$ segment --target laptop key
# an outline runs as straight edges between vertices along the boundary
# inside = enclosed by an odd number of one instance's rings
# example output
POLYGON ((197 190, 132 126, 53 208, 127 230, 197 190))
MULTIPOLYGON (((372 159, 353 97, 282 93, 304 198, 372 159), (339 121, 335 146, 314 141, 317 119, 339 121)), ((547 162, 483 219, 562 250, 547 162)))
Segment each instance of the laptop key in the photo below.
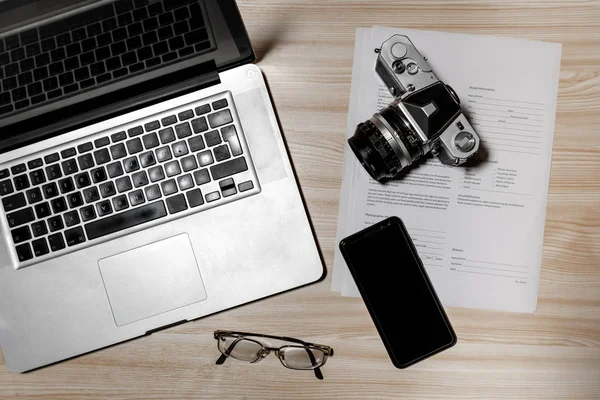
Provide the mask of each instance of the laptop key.
POLYGON ((12 238, 14 243, 17 244, 30 239, 32 238, 30 230, 28 226, 24 226, 19 228, 18 228, 11 231, 12 238))
POLYGON ((132 176, 132 181, 134 185, 136 188, 144 186, 148 184, 149 182, 148 177, 145 171, 139 171, 141 172, 134 173, 132 176))
POLYGON ((113 207, 116 212, 119 211, 123 210, 129 207, 129 204, 127 200, 127 196, 123 195, 121 195, 112 199, 113 205, 113 207))
POLYGON ((167 145, 156 150, 156 157, 158 162, 163 162, 171 159, 172 155, 169 147, 167 145))
POLYGON ((175 115, 171 115, 162 119, 161 120, 162 125, 165 126, 171 125, 177 122, 177 118, 175 115))
POLYGON ((203 196, 200 190, 201 189, 194 189, 187 192, 186 195, 189 206, 193 208, 201 205, 205 203, 204 202, 203 196))
POLYGON ((20 262, 23 262, 33 258, 33 253, 32 253, 30 245, 27 243, 16 246, 16 251, 20 262))
POLYGON ((143 153, 139 156, 141 166, 145 168, 146 167, 154 165, 156 162, 154 154, 151 150, 147 152, 143 153))
POLYGON ((204 135, 205 136, 206 144, 211 147, 221 143, 221 138, 218 130, 214 130, 214 131, 209 132, 204 135))
POLYGON ((165 178, 163 167, 159 165, 148 170, 148 175, 151 182, 155 182, 161 180, 165 178))
POLYGON ((77 146, 77 149, 80 154, 83 153, 93 150, 93 146, 91 142, 87 142, 77 146))
POLYGON ((48 219, 48 224, 50 232, 54 232, 60 230, 64 228, 64 225, 61 217, 59 216, 55 216, 48 219))
POLYGON ((124 166, 125 172, 129 173, 135 171, 139 169, 139 163, 137 157, 133 156, 122 161, 124 166))
POLYGON ((90 203, 99 200, 100 196, 97 188, 95 187, 90 187, 92 188, 85 189, 83 192, 86 203, 90 203))
POLYGON ((42 169, 39 169, 34 171, 30 172, 30 178, 33 185, 40 185, 46 182, 46 178, 44 173, 42 169))
POLYGON ((69 247, 82 243, 86 241, 84 233, 82 228, 81 227, 78 227, 71 229, 64 232, 66 242, 69 247))
POLYGON ((8 180, 1 181, 0 184, 0 196, 4 196, 9 194, 13 192, 14 190, 13 186, 11 181, 7 179, 8 180))
POLYGON ((128 194, 129 199, 131 206, 135 206, 144 203, 145 201, 144 195, 141 189, 132 192, 128 194))
POLYGON ((48 202, 43 202, 45 203, 38 204, 34 207, 37 219, 42 219, 50 216, 51 214, 50 206, 48 202))
POLYGON ((187 172, 197 168, 196 158, 192 155, 188 156, 187 156, 182 159, 181 160, 181 166, 184 172, 187 172))
POLYGON ((115 162, 108 165, 107 165, 106 169, 109 177, 112 178, 117 177, 123 175, 123 170, 120 162, 115 162))
POLYGON ((89 175, 86 171, 75 176, 75 181, 77 188, 83 188, 88 186, 92 184, 91 183, 89 175))
POLYGON ((214 149, 214 153, 216 161, 222 161, 230 158, 231 156, 228 149, 227 145, 223 145, 219 146, 214 149))
POLYGON ((143 149, 141 140, 139 138, 135 138, 126 142, 127 147, 129 154, 135 154, 142 151, 143 149))
POLYGON ((26 194, 29 204, 34 204, 42 200, 42 194, 39 188, 36 187, 29 190, 27 190, 26 194))
POLYGON ((195 152, 204 149, 205 147, 204 141, 201 135, 200 135, 189 139, 188 142, 190 149, 191 152, 195 152))
POLYGON ((158 137, 156 133, 152 132, 152 133, 146 135, 142 137, 143 144, 146 149, 151 149, 158 146, 159 144, 158 137))
MULTIPOLYGON (((113 159, 117 160, 126 156, 127 156, 127 152, 124 144, 123 143, 119 143, 110 147, 110 151, 113 159)), ((120 132, 123 133, 125 132, 120 132)))
POLYGON ((70 208, 76 208, 82 205, 83 205, 83 198, 80 192, 76 192, 68 195, 67 198, 70 208))
POLYGON ((171 142, 175 140, 175 137, 173 128, 169 127, 170 128, 163 129, 158 132, 162 144, 166 144, 171 142))
POLYGON ((208 130, 208 125, 206 119, 203 117, 199 118, 198 118, 191 121, 194 133, 200 133, 205 131, 208 130))
POLYGON ((67 193, 74 190, 75 189, 73 181, 71 177, 66 177, 68 178, 61 179, 58 183, 62 194, 67 193))
POLYGON ((217 190, 206 195, 206 201, 209 202, 215 201, 219 199, 221 197, 219 192, 217 190))
POLYGON ((96 148, 100 148, 106 146, 110 144, 110 139, 107 137, 104 137, 97 139, 94 141, 94 145, 96 148))
POLYGON ((108 200, 100 202, 96 205, 98 218, 99 217, 100 217, 111 214, 112 213, 112 209, 111 202, 108 200))
MULTIPOLYGON (((125 131, 122 131, 111 135, 111 141, 114 143, 121 141, 127 138, 125 131)), ((112 152, 112 148, 111 146, 111 150, 112 152)))
POLYGON ((99 190, 103 198, 106 198, 112 196, 116 194, 116 190, 113 181, 109 181, 104 183, 99 186, 99 190))
POLYGON ((118 178, 116 181, 116 187, 119 193, 122 193, 132 189, 131 179, 127 176, 123 176, 125 177, 118 178))
POLYGON ((211 179, 207 169, 203 169, 198 171, 194 172, 194 178, 197 186, 207 183, 211 181, 211 179))
POLYGON ((5 211, 8 212, 12 211, 25 206, 27 204, 24 193, 18 193, 11 196, 2 199, 2 203, 5 211))
POLYGON ((46 173, 47 177, 49 180, 53 180, 58 179, 62 177, 62 173, 60 168, 58 164, 54 164, 47 167, 46 168, 46 173))
POLYGON ((178 116, 180 121, 184 121, 186 120, 194 117, 194 113, 193 110, 190 109, 179 113, 178 116))
POLYGON ((80 169, 83 170, 91 168, 95 166, 92 155, 88 153, 80 156, 77 158, 79 165, 80 169))
POLYGON ((61 250, 65 248, 65 245, 63 237, 61 233, 56 233, 58 234, 51 235, 48 237, 48 241, 50 246, 51 251, 55 252, 61 250))
POLYGON ((92 179, 94 183, 98 183, 107 180, 107 175, 105 169, 101 167, 91 171, 92 179))
POLYGON ((55 197, 58 195, 58 189, 56 183, 52 182, 50 183, 42 186, 42 190, 45 198, 47 199, 55 197))
POLYGON ((75 211, 71 211, 64 214, 65 225, 68 227, 79 224, 80 222, 80 218, 78 212, 74 210, 75 211))
POLYGON ((144 127, 147 133, 148 132, 153 131, 158 129, 160 128, 160 124, 158 120, 156 120, 145 124, 144 127))
POLYGON ((207 113, 211 111, 211 108, 209 104, 205 104, 201 106, 195 108, 196 115, 200 116, 207 113))
POLYGON ((226 109, 209 115, 208 118, 209 123, 212 129, 213 128, 218 127, 232 122, 233 120, 231 113, 228 109, 226 109))
POLYGON ((48 245, 45 239, 41 238, 42 239, 37 239, 32 242, 33 252, 36 257, 39 257, 49 253, 49 250, 48 245))
POLYGON ((71 160, 64 161, 61 163, 64 175, 70 175, 75 173, 78 172, 78 168, 75 159, 69 159, 71 160))
POLYGON ((243 152, 239 139, 237 135, 236 130, 234 125, 230 125, 221 129, 221 134, 223 138, 229 145, 233 156, 240 156, 243 152))
POLYGON ((150 201, 154 200, 161 197, 161 191, 158 184, 156 184, 145 188, 144 191, 146 195, 147 200, 150 201))
POLYGON ((212 106, 214 110, 218 110, 224 108, 228 106, 228 102, 227 99, 221 99, 212 103, 212 106))
POLYGON ((4 168, 6 169, 0 170, 0 179, 3 179, 9 177, 10 174, 8 168, 4 168))
POLYGON ((33 208, 29 207, 24 209, 8 214, 7 215, 8 224, 10 228, 16 227, 31 222, 35 219, 33 208))
POLYGON ((187 145, 185 141, 182 141, 175 143, 172 145, 172 149, 173 153, 176 157, 180 157, 185 155, 188 154, 188 149, 187 145))
POLYGON ((214 161, 212 153, 210 150, 207 150, 197 154, 198 162, 200 166, 205 166, 214 163, 214 161))
POLYGON ((183 123, 175 126, 175 129, 178 139, 182 139, 184 138, 192 135, 192 132, 188 123, 183 123))
POLYGON ((171 179, 161 183, 161 187, 164 195, 169 195, 177 192, 177 186, 174 179, 171 179))
POLYGON ((128 211, 96 221, 90 223, 85 225, 85 230, 89 240, 91 240, 113 233, 136 226, 143 223, 148 222, 166 216, 167 214, 163 201, 157 201, 141 207, 135 208, 128 211))
POLYGON ((86 222, 92 220, 96 218, 96 214, 95 209, 94 207, 90 205, 90 206, 83 207, 80 211, 82 221, 86 222))
POLYGON ((183 194, 179 194, 177 195, 176 195, 166 199, 167 206, 170 214, 174 214, 185 210, 188 208, 186 202, 185 197, 183 194))
POLYGON ((67 210, 67 205, 65 199, 62 197, 58 198, 51 201, 51 205, 54 213, 57 214, 67 210))
POLYGON ((248 167, 244 157, 239 157, 210 167, 211 172, 213 179, 218 180, 232 175, 240 172, 247 171, 248 167))
POLYGON ((223 197, 227 197, 233 195, 237 193, 236 187, 233 178, 223 179, 219 184, 220 188, 222 192, 223 197))
POLYGON ((138 126, 131 128, 127 131, 130 138, 137 136, 145 132, 144 131, 142 127, 143 126, 138 126))
POLYGON ((169 177, 181 174, 181 170, 179 164, 176 160, 169 162, 164 165, 165 172, 168 178, 169 177))
POLYGON ((188 189, 194 186, 194 182, 190 173, 177 178, 178 185, 181 191, 182 190, 183 191, 188 189))
POLYGON ((45 221, 40 221, 36 222, 31 225, 31 229, 34 237, 39 237, 47 234, 48 232, 47 227, 45 221))
POLYGON ((27 175, 21 175, 14 178, 14 185, 17 190, 22 190, 26 189, 30 187, 30 184, 27 175))
POLYGON ((108 149, 104 148, 93 153, 97 165, 101 165, 111 161, 110 155, 108 149))
POLYGON ((43 162, 41 158, 38 158, 30 161, 28 161, 27 165, 29 169, 33 169, 41 167, 43 164, 43 162))

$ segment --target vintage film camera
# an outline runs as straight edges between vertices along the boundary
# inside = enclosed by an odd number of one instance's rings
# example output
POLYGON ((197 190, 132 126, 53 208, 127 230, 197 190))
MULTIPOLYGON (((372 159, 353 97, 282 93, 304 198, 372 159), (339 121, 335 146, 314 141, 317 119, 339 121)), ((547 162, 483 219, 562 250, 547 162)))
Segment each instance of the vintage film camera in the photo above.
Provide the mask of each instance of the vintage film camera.
POLYGON ((365 122, 358 125, 353 136, 347 142, 363 166, 373 178, 381 182, 394 177, 402 170, 429 152, 437 156, 444 165, 461 165, 476 154, 479 148, 480 138, 461 111, 459 98, 451 87, 440 81, 433 72, 426 59, 419 52, 407 36, 394 35, 383 43, 380 49, 374 49, 378 55, 375 70, 395 98, 390 104, 365 122))

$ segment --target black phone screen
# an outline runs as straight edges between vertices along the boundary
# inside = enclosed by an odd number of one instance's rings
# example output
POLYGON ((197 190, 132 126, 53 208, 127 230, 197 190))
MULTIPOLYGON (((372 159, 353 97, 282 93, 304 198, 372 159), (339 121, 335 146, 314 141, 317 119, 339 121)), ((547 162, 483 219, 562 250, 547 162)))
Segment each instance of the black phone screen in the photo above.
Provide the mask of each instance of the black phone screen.
POLYGON ((420 360, 452 346, 457 340, 452 328, 430 282, 409 236, 399 218, 391 217, 343 240, 340 244, 340 248, 388 352, 395 366, 403 368, 420 360))

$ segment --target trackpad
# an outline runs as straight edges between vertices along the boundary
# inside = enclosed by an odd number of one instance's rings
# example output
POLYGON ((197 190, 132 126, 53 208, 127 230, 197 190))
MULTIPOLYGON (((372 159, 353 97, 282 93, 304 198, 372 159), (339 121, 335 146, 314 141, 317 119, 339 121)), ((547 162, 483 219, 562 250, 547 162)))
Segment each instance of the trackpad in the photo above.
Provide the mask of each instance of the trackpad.
POLYGON ((206 293, 188 235, 183 234, 99 260, 99 266, 115 321, 118 326, 124 325, 195 303, 206 299, 206 293))

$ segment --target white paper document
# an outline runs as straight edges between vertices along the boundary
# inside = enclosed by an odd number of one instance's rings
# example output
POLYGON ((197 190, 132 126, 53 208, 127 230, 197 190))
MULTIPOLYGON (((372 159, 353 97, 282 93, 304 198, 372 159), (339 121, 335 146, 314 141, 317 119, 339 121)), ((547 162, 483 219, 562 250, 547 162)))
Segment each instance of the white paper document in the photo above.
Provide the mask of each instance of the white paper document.
MULTIPOLYGON (((481 139, 480 151, 474 165, 453 167, 444 165, 433 156, 427 157, 399 179, 382 184, 369 177, 350 149, 346 147, 338 226, 337 241, 389 216, 397 216, 403 219, 443 305, 530 313, 536 310, 555 118, 561 51, 561 44, 512 39, 393 28, 376 27, 357 29, 347 133, 347 138, 352 135, 358 123, 366 120, 390 102, 392 97, 375 72, 376 48, 394 34, 405 34, 428 61, 438 78, 453 88, 461 100, 462 109, 481 139)), ((348 296, 360 296, 341 254, 337 248, 334 263, 332 289, 348 296)), ((384 272, 373 266, 372 271, 386 280, 384 272)), ((394 249, 374 248, 373 252, 388 251, 393 253, 394 249)))

